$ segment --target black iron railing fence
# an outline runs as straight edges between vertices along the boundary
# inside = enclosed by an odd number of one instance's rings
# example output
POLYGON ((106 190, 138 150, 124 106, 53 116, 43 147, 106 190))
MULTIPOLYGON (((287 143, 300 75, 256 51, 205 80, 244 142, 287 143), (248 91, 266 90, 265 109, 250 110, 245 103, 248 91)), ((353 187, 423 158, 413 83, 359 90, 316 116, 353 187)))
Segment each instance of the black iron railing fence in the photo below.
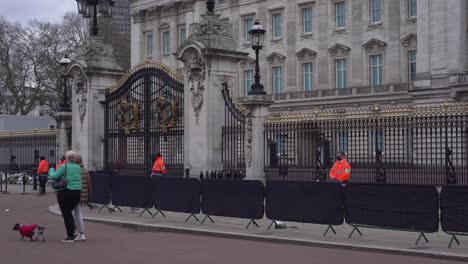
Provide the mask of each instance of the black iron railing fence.
POLYGON ((32 170, 38 165, 40 156, 44 156, 49 163, 53 164, 57 162, 57 134, 56 130, 44 129, 39 130, 32 130, 14 131, 0 132, 0 170, 3 171, 21 171, 32 170))
POLYGON ((271 116, 266 126, 265 137, 265 170, 267 179, 278 179, 304 181, 326 180, 337 150, 347 151, 347 158, 352 167, 351 182, 378 182, 416 184, 431 184, 442 185, 448 183, 468 184, 468 105, 463 104, 451 105, 442 105, 419 107, 406 107, 381 109, 377 107, 372 109, 351 111, 341 110, 328 112, 320 111, 298 114, 291 114, 271 116))

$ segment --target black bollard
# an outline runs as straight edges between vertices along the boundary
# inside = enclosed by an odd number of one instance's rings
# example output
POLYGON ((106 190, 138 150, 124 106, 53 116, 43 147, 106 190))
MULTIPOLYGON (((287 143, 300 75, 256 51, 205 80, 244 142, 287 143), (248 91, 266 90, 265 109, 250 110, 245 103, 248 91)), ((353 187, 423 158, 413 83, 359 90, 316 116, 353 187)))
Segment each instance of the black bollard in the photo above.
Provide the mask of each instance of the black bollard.
POLYGON ((200 180, 203 180, 204 178, 203 172, 201 170, 200 175, 200 180))
POLYGON ((3 192, 3 177, 0 177, 0 192, 3 192))
POLYGON ((189 178, 189 174, 190 170, 191 169, 187 168, 185 170, 185 177, 188 178, 189 178))

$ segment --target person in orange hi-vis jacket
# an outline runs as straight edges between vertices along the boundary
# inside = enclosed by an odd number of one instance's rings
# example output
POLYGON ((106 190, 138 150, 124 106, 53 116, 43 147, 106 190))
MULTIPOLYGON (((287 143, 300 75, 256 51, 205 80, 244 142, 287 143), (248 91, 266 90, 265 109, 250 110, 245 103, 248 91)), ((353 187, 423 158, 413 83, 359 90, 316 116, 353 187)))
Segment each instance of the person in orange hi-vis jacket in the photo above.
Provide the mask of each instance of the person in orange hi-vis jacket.
POLYGON ((40 158, 40 162, 36 172, 39 177, 39 194, 37 195, 45 195, 46 189, 46 185, 48 178, 49 163, 46 160, 44 156, 41 156, 40 158))
POLYGON ((151 177, 154 176, 161 176, 166 174, 166 170, 164 162, 160 153, 157 153, 155 159, 152 169, 151 177))
POLYGON ((345 153, 342 151, 338 151, 336 158, 336 161, 330 171, 330 178, 342 184, 346 184, 349 180, 350 176, 351 168, 350 164, 347 162, 345 153))
POLYGON ((59 161, 56 165, 56 170, 58 170, 58 169, 62 164, 66 164, 66 161, 65 156, 62 156, 59 161))

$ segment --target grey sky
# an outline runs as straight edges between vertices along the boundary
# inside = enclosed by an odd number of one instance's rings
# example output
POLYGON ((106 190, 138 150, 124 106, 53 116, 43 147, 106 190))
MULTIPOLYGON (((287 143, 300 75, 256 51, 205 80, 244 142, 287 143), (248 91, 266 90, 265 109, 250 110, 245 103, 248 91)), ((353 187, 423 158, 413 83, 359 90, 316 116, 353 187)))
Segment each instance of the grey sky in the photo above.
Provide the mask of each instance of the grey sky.
POLYGON ((77 12, 76 1, 74 0, 0 0, 0 15, 12 22, 14 21, 24 23, 31 19, 37 19, 45 21, 60 22, 64 14, 69 11, 73 12, 77 12))

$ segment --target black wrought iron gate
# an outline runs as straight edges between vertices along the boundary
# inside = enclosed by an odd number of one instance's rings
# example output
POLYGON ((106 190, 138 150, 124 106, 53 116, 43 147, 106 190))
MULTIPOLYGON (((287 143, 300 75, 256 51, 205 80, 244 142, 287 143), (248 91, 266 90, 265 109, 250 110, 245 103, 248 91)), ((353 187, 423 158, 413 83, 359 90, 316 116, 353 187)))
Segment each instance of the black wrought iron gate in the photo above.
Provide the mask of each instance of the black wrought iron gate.
POLYGON ((224 173, 230 176, 239 177, 245 176, 246 165, 245 160, 245 132, 246 116, 237 106, 230 95, 227 83, 223 83, 223 87, 222 91, 225 104, 225 123, 222 129, 222 160, 224 173))
POLYGON ((169 175, 183 176, 184 150, 184 94, 183 79, 168 67, 158 62, 146 62, 134 68, 134 69, 112 89, 107 92, 105 103, 105 163, 107 169, 117 169, 122 173, 147 175, 152 165, 156 152, 162 154, 169 175))

